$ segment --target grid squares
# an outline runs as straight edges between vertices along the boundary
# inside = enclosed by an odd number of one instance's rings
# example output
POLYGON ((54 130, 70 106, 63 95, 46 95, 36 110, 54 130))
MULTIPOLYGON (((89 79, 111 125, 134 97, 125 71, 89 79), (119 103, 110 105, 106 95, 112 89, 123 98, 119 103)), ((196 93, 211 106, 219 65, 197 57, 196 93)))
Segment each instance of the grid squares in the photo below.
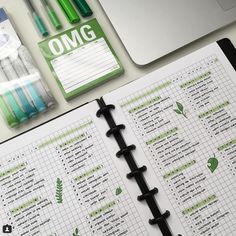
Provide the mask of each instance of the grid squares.
MULTIPOLYGON (((199 235, 201 231, 207 233, 206 227, 201 228, 193 225, 197 222, 194 219, 196 215, 189 216, 185 218, 182 213, 183 209, 194 204, 198 200, 202 200, 209 195, 215 193, 219 200, 206 210, 201 211, 200 218, 204 220, 213 219, 212 215, 215 209, 220 209, 215 218, 227 213, 229 209, 235 209, 235 204, 232 196, 235 196, 235 179, 229 169, 221 154, 217 152, 217 147, 221 145, 223 140, 228 140, 229 137, 233 138, 235 131, 234 120, 236 116, 235 108, 232 106, 226 111, 233 117, 231 123, 232 127, 231 130, 219 132, 219 134, 213 136, 212 131, 206 132, 208 124, 199 120, 198 116, 201 112, 219 104, 219 100, 224 99, 230 100, 231 104, 235 104, 235 85, 216 55, 213 55, 185 68, 169 77, 162 80, 162 82, 172 80, 172 85, 162 90, 144 97, 126 106, 122 106, 135 98, 151 90, 153 87, 161 84, 161 82, 155 83, 136 92, 120 98, 118 102, 122 107, 122 111, 130 127, 135 134, 139 141, 140 146, 144 152, 166 192, 167 195, 188 234, 195 235, 199 235), (155 144, 151 145, 146 144, 147 141, 176 126, 179 128, 177 136, 186 143, 196 144, 195 151, 189 157, 172 164, 170 168, 165 168, 162 162, 158 158, 159 155, 155 149, 155 144), (181 84, 200 76, 208 71, 211 71, 211 82, 205 85, 207 106, 200 107, 196 104, 194 99, 190 98, 188 89, 183 93, 180 87, 181 84), (168 98, 173 107, 159 113, 157 108, 155 111, 152 107, 167 106, 163 103, 150 105, 141 110, 134 113, 130 114, 129 110, 138 105, 146 102, 158 94, 162 99, 168 98), (175 178, 166 181, 162 178, 164 173, 185 164, 192 159, 197 160, 196 164, 179 175, 179 181, 175 178), (155 127, 151 132, 147 132, 147 128, 144 123, 154 115, 162 117, 165 122, 159 128, 155 127), (215 154, 221 164, 220 168, 215 175, 210 174, 207 165, 207 160, 214 155, 215 154), (178 116, 173 112, 174 105, 176 101, 183 103, 187 110, 188 119, 178 116), (180 201, 180 197, 184 193, 192 198, 184 203, 180 201), (190 183, 194 182, 193 193, 190 193, 186 183, 190 183), (199 191, 203 192, 193 197, 199 191), (195 175, 196 181, 192 181, 195 175), (184 185, 181 191, 181 185, 184 185), (157 157, 157 160, 152 157, 157 157)), ((218 220, 221 226, 210 230, 210 235, 228 235, 236 230, 233 221, 235 214, 232 210, 229 216, 222 217, 222 221, 218 220)), ((168 147, 164 145, 161 149, 164 150, 168 147)), ((210 225, 214 225, 211 221, 210 225)))

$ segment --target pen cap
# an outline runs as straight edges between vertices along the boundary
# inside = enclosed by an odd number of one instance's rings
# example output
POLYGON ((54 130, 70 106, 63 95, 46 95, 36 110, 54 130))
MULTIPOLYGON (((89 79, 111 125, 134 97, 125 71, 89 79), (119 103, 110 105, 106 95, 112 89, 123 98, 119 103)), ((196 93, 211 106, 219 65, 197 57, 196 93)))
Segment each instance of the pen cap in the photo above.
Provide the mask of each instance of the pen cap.
POLYGON ((87 17, 92 15, 93 13, 91 9, 87 3, 86 0, 73 0, 74 3, 78 9, 80 13, 83 17, 87 17))
POLYGON ((67 18, 70 23, 76 23, 80 21, 80 17, 79 16, 72 5, 69 0, 57 0, 57 1, 67 18))
POLYGON ((62 25, 58 17, 55 12, 55 11, 49 9, 48 11, 48 15, 52 23, 57 30, 61 29, 62 27, 62 25))
POLYGON ((35 24, 36 24, 39 31, 40 31, 41 35, 45 37, 49 35, 49 33, 44 23, 40 17, 34 12, 33 14, 33 18, 35 22, 35 24))
POLYGON ((45 9, 48 15, 53 26, 58 30, 62 28, 62 25, 58 17, 53 8, 48 0, 41 0, 41 2, 45 9))

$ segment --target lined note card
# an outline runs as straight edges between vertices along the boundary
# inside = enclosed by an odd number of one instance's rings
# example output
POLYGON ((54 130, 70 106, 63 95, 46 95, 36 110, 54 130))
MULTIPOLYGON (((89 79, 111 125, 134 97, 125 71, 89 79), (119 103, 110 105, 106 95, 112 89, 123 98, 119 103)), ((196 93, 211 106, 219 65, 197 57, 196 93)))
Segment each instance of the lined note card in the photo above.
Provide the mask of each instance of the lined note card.
POLYGON ((51 61, 52 66, 64 89, 67 94, 78 88, 82 86, 106 75, 120 68, 120 66, 111 51, 103 37, 84 46, 55 59, 51 61))
POLYGON ((100 26, 96 19, 94 19, 64 32, 39 43, 39 46, 63 94, 66 99, 70 99, 110 79, 123 73, 123 68, 100 26))

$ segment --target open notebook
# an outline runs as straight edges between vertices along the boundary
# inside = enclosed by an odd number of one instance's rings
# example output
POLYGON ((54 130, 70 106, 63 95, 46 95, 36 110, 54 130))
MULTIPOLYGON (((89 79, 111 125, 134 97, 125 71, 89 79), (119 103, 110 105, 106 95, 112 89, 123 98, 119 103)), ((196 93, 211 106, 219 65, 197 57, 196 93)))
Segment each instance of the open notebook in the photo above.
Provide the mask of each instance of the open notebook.
POLYGON ((103 235, 142 235, 176 235, 234 235, 236 231, 236 102, 236 53, 231 43, 227 39, 211 44, 175 62, 106 95, 101 99, 87 104, 8 141, 0 145, 0 226, 17 236, 34 235, 54 236, 103 235))

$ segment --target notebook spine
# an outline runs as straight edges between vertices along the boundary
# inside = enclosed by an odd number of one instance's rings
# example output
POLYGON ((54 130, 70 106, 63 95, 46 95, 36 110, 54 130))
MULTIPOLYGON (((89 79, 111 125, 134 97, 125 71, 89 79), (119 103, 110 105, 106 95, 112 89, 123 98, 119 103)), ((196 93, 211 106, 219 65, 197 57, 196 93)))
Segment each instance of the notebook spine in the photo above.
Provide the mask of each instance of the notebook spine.
POLYGON ((127 145, 124 139, 121 131, 125 129, 125 125, 122 124, 118 125, 115 122, 110 111, 115 109, 115 105, 106 105, 102 98, 99 100, 97 100, 100 108, 97 112, 97 117, 103 116, 107 122, 110 128, 106 133, 107 137, 113 135, 115 139, 119 146, 120 150, 115 154, 119 158, 123 156, 125 159, 131 171, 131 172, 126 175, 128 179, 134 178, 136 181, 140 189, 142 194, 137 197, 138 201, 146 201, 146 202, 150 209, 154 218, 149 220, 150 225, 158 225, 160 230, 164 236, 173 236, 166 219, 170 216, 170 212, 167 210, 163 215, 161 212, 155 199, 154 195, 158 193, 158 189, 154 188, 150 190, 143 174, 147 170, 147 166, 138 167, 136 163, 132 152, 136 149, 135 145, 126 146, 127 145))
POLYGON ((228 38, 223 38, 225 39, 222 39, 218 41, 217 42, 219 46, 224 53, 227 58, 235 70, 236 70, 236 49, 232 43, 228 38))

